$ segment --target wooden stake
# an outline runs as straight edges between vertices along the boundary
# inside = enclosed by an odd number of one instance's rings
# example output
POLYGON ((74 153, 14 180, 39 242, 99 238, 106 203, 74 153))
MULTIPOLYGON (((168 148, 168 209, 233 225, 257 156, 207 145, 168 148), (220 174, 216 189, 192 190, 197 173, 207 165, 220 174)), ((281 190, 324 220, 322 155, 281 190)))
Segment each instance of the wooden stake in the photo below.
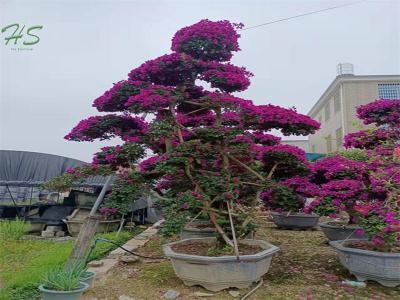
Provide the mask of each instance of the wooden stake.
POLYGON ((73 266, 77 264, 84 264, 86 258, 85 256, 90 246, 91 241, 95 234, 99 221, 98 217, 95 216, 96 212, 104 198, 106 192, 111 183, 112 176, 109 176, 106 181, 98 197, 82 227, 75 242, 74 247, 71 253, 67 262, 67 266, 73 266))
POLYGON ((234 247, 235 253, 238 261, 240 260, 239 256, 239 252, 238 245, 237 241, 234 227, 233 222, 230 206, 229 202, 227 202, 227 208, 228 210, 230 223, 232 232, 234 247))

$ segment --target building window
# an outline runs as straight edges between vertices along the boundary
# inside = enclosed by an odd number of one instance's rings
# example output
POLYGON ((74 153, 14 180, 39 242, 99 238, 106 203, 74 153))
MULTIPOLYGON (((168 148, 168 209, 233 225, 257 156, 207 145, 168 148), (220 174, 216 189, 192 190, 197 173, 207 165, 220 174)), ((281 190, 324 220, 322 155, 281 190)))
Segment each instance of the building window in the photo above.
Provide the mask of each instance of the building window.
POLYGON ((342 129, 341 127, 336 130, 336 145, 338 149, 342 147, 343 141, 343 134, 342 129))
POLYGON ((330 118, 330 103, 327 103, 325 106, 325 110, 324 108, 325 114, 325 121, 328 121, 330 118))
POLYGON ((378 84, 378 94, 380 99, 400 99, 400 83, 389 83, 385 84, 378 84))
POLYGON ((317 146, 313 145, 311 147, 311 152, 314 153, 315 153, 316 147, 317 146))
POLYGON ((332 136, 330 135, 329 134, 326 138, 327 151, 328 153, 332 152, 332 136))
POLYGON ((339 92, 337 92, 334 97, 334 110, 335 114, 338 112, 340 112, 341 108, 340 96, 339 92))

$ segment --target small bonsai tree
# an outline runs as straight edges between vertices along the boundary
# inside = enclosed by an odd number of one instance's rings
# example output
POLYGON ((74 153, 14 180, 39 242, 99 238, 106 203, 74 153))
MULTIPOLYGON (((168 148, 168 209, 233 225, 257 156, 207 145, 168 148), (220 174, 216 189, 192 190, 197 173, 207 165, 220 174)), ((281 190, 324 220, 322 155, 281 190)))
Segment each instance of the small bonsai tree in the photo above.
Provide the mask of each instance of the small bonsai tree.
POLYGON ((235 66, 229 62, 234 52, 239 51, 237 30, 244 25, 223 21, 204 20, 179 30, 172 39, 172 53, 148 61, 129 72, 127 80, 120 81, 93 102, 93 107, 108 114, 91 117, 80 122, 65 138, 72 141, 85 141, 102 140, 118 137, 125 143, 120 146, 103 148, 94 158, 93 165, 105 165, 114 170, 125 168, 120 180, 120 184, 109 199, 122 200, 126 194, 150 194, 157 198, 165 213, 164 233, 178 232, 184 223, 205 214, 217 231, 220 244, 234 245, 234 240, 253 230, 255 225, 253 215, 259 205, 260 194, 276 188, 276 183, 307 172, 308 168, 304 153, 298 148, 280 144, 280 138, 267 133, 273 129, 278 129, 285 135, 308 135, 319 128, 319 123, 293 109, 287 109, 272 105, 256 105, 252 102, 235 96, 230 93, 244 91, 249 87, 252 74, 244 68, 235 66), (132 165, 141 159, 145 153, 153 155, 140 162, 137 168, 132 165), (210 86, 208 90, 203 87, 210 86))

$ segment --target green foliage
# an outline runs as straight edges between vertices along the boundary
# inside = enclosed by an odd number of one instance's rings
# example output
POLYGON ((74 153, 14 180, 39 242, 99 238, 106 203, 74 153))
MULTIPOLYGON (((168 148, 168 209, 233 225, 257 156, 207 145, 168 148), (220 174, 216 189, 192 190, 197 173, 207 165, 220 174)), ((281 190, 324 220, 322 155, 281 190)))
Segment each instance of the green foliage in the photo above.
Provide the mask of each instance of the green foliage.
POLYGON ((81 268, 68 268, 64 266, 57 266, 57 267, 46 273, 43 279, 44 281, 44 287, 47 289, 59 291, 70 291, 74 290, 78 288, 83 271, 81 268))
POLYGON ((286 186, 277 183, 271 182, 265 190, 269 193, 264 197, 264 201, 268 202, 268 206, 274 209, 278 209, 295 212, 299 211, 304 205, 304 199, 296 193, 290 188, 286 186))
MULTIPOLYGON (((38 294, 38 285, 42 283, 44 275, 58 266, 64 265, 73 247, 73 241, 62 241, 64 242, 45 240, 5 240, 0 242, 0 281, 2 285, 2 291, 0 294, 0 300, 26 300, 35 299, 38 294)), ((136 227, 133 231, 121 231, 117 237, 116 232, 97 234, 96 236, 112 240, 121 245, 143 230, 136 227)), ((109 243, 99 242, 88 260, 94 260, 102 258, 109 252, 117 247, 109 243)))
POLYGON ((108 166, 102 165, 95 166, 85 165, 68 170, 63 174, 59 176, 55 177, 41 185, 41 188, 46 190, 53 191, 58 191, 60 192, 67 191, 76 184, 78 184, 83 181, 90 176, 94 176, 99 175, 103 176, 110 175, 114 173, 108 166))
POLYGON ((360 162, 364 162, 368 161, 369 158, 367 152, 363 149, 359 149, 353 148, 351 149, 342 150, 338 151, 338 153, 339 155, 347 159, 360 162))
POLYGON ((214 246, 209 248, 207 252, 207 255, 209 256, 213 256, 230 255, 235 255, 234 248, 228 245, 224 245, 221 249, 221 247, 214 246))
POLYGON ((188 191, 187 192, 179 194, 179 196, 168 199, 160 199, 157 205, 163 209, 164 215, 166 220, 162 225, 160 233, 165 236, 169 236, 180 233, 182 229, 185 224, 189 220, 190 216, 194 215, 199 212, 201 207, 203 203, 194 195, 188 191))
MULTIPOLYGON (((119 245, 122 245, 129 240, 134 236, 140 233, 143 229, 137 228, 133 229, 135 230, 129 231, 121 231, 117 236, 117 232, 113 232, 96 234, 96 237, 100 237, 106 239, 111 240, 119 245)), ((117 246, 113 245, 114 244, 103 242, 97 242, 96 246, 90 255, 89 260, 90 261, 99 259, 103 257, 108 253, 113 250, 117 248, 117 246)))
POLYGON ((224 131, 220 129, 214 128, 197 128, 195 131, 195 136, 200 139, 206 141, 214 142, 218 141, 222 141, 228 138, 233 137, 243 132, 243 130, 241 129, 232 129, 224 131))
POLYGON ((18 218, 15 220, 0 220, 0 241, 3 240, 8 240, 10 239, 15 240, 19 240, 27 231, 29 226, 30 225, 23 220, 18 218))
POLYGON ((142 175, 137 172, 133 171, 128 173, 126 177, 118 179, 114 185, 111 194, 107 197, 101 207, 112 207, 118 209, 118 213, 123 214, 127 214, 130 204, 134 201, 147 194, 143 187, 143 183, 144 179, 142 175))

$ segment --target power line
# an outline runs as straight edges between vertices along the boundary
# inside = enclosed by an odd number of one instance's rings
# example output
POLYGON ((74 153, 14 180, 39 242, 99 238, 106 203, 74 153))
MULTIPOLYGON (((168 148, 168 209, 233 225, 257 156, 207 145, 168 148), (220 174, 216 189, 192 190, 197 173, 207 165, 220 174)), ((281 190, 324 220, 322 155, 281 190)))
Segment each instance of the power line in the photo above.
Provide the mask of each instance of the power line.
POLYGON ((306 13, 301 14, 285 18, 279 19, 265 23, 260 24, 244 28, 239 31, 242 31, 252 29, 267 25, 284 21, 301 17, 326 11, 344 7, 353 5, 358 4, 362 2, 364 2, 367 0, 361 0, 363 1, 358 1, 346 4, 340 5, 335 6, 319 10, 313 11, 306 13))

